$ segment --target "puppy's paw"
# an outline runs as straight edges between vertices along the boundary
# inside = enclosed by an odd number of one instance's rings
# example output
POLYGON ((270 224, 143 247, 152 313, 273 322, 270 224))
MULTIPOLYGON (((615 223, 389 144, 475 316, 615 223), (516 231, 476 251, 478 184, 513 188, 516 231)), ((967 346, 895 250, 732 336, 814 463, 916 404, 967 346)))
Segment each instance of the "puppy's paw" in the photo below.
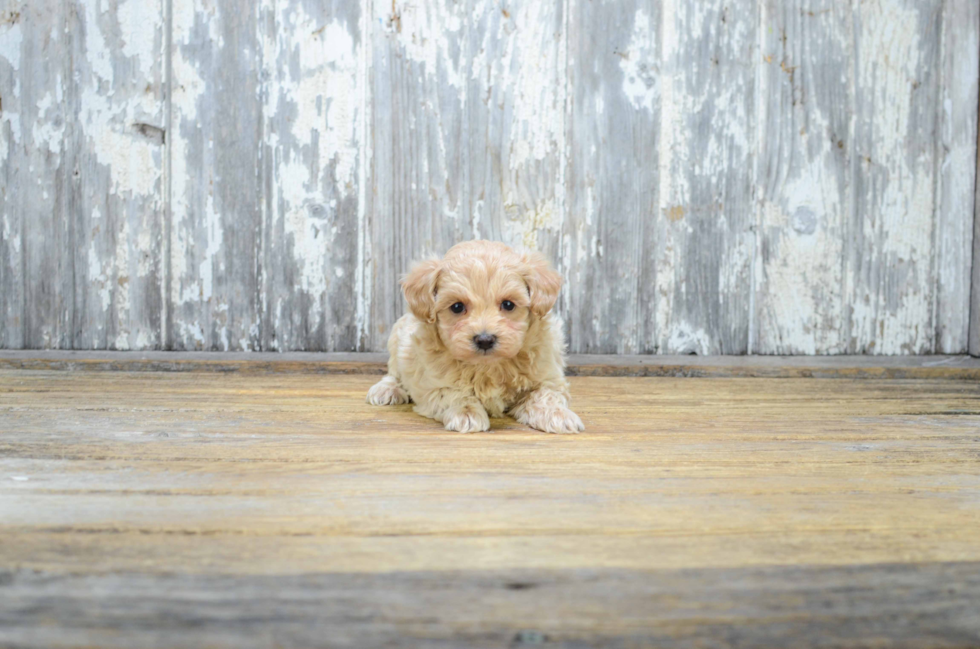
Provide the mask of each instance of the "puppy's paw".
POLYGON ((375 406, 386 405, 395 405, 408 403, 409 399, 408 394, 398 385, 397 380, 390 376, 386 376, 369 390, 367 397, 367 402, 375 406))
POLYGON ((446 413, 444 419, 445 429, 462 433, 482 432, 490 429, 490 420, 486 411, 480 406, 465 406, 460 408, 446 413))
POLYGON ((560 406, 552 406, 545 408, 527 408, 517 417, 517 421, 531 427, 548 433, 565 434, 579 433, 585 430, 584 425, 578 415, 566 407, 560 406))

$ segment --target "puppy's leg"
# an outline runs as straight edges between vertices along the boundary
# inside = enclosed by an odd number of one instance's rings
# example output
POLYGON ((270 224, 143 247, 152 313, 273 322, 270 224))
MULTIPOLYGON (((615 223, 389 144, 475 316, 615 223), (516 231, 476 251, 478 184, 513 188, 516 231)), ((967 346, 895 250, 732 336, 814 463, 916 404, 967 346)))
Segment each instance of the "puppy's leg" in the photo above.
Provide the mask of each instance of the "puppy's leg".
POLYGON ((441 389, 428 393, 415 407, 415 412, 442 422, 447 430, 465 433, 487 431, 490 427, 490 421, 488 413, 481 403, 473 396, 456 390, 448 389, 441 389))
POLYGON ((515 406, 511 409, 510 413, 518 422, 542 431, 552 433, 576 433, 584 431, 584 426, 580 418, 568 408, 567 396, 558 390, 542 387, 530 393, 515 406))
POLYGON ((410 399, 408 394, 399 384, 398 380, 391 375, 386 375, 383 379, 374 385, 369 391, 367 397, 367 402, 373 405, 395 405, 408 403, 410 399))

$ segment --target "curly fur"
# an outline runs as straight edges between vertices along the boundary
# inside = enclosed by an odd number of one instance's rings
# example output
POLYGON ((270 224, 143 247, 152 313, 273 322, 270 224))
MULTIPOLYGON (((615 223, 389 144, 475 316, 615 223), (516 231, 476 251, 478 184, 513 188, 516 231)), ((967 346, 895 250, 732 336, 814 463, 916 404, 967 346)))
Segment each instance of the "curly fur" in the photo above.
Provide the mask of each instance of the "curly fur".
POLYGON ((568 408, 569 392, 564 373, 564 345, 560 325, 551 313, 561 285, 561 278, 539 253, 517 253, 503 243, 474 241, 454 245, 441 260, 433 259, 417 263, 401 283, 410 311, 396 322, 388 342, 388 375, 371 388, 366 399, 375 406, 415 402, 414 411, 443 423, 447 429, 466 433, 489 430, 491 417, 511 416, 523 424, 551 433, 572 433, 585 430, 580 418, 568 408), (491 350, 482 350, 475 344, 475 335, 493 335, 497 342, 491 350), (466 311, 456 315, 450 306, 462 302, 466 311), (509 312, 501 306, 506 299, 515 305, 509 312))

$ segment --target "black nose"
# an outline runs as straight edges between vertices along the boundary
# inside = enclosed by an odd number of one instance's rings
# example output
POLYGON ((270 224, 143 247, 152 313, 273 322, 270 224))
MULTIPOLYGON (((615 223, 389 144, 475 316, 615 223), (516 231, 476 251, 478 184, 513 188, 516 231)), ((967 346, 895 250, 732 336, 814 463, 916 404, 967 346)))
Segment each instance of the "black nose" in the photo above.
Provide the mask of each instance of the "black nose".
POLYGON ((486 333, 482 333, 473 337, 473 339, 476 346, 481 350, 487 351, 491 349, 495 346, 497 340, 496 336, 486 333))

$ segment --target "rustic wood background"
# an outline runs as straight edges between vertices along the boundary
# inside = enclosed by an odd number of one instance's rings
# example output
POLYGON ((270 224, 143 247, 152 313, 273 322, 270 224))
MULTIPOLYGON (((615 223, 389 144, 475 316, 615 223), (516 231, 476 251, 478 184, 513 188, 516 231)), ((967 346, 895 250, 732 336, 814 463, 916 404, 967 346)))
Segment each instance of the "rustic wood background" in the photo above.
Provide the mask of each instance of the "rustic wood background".
POLYGON ((414 257, 477 236, 542 249, 569 280, 560 304, 573 352, 730 354, 961 353, 968 349, 975 197, 979 12, 977 0, 360 0, 0 0, 0 348, 274 350, 379 350, 402 307, 396 279, 414 257))

